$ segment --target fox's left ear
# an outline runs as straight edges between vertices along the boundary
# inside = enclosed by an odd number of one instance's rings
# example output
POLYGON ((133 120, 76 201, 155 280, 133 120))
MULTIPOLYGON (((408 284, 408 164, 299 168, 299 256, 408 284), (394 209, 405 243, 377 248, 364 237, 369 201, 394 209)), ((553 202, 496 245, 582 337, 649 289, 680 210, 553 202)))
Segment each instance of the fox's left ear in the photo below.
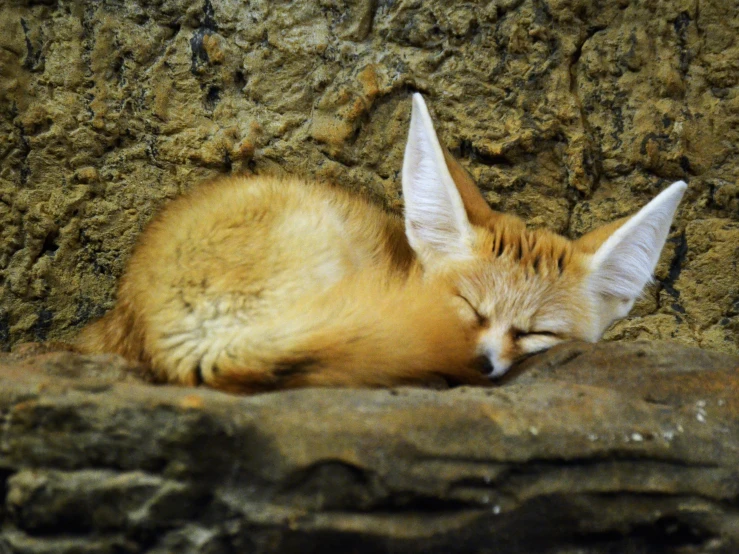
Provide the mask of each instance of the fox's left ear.
MULTIPOLYGON (((591 263, 590 282, 595 292, 622 301, 625 313, 629 310, 644 288, 651 280, 656 265, 667 238, 676 209, 687 187, 685 182, 679 180, 663 191, 636 214, 626 220, 607 225, 584 236, 576 242, 582 249, 594 251, 591 263)), ((626 313, 617 315, 622 318, 626 313)))
POLYGON ((473 229, 467 215, 462 197, 446 163, 444 152, 437 138, 430 115, 421 95, 417 93, 412 97, 412 112, 408 140, 405 150, 402 175, 402 184, 405 206, 405 218, 406 234, 412 248, 425 262, 438 256, 462 258, 472 254, 473 229))

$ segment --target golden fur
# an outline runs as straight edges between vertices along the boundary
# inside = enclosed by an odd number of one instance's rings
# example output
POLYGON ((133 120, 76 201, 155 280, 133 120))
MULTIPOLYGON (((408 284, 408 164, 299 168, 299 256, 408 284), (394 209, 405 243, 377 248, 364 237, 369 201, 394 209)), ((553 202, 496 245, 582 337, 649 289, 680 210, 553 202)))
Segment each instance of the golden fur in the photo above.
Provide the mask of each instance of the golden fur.
MULTIPOLYGON (((102 319, 86 328, 77 342, 85 352, 115 352, 149 366, 160 380, 190 385, 202 383, 229 391, 248 392, 305 386, 383 386, 445 382, 483 384, 489 381, 475 365, 475 326, 458 315, 453 281, 460 280, 464 295, 483 304, 485 291, 501 287, 486 269, 493 260, 505 265, 506 290, 516 288, 526 295, 550 281, 558 286, 533 295, 539 301, 544 293, 553 311, 586 312, 588 308, 573 305, 572 290, 583 276, 572 242, 544 230, 527 230, 522 220, 490 211, 486 222, 478 228, 477 258, 427 280, 404 235, 402 220, 360 197, 338 188, 296 179, 229 177, 204 185, 174 201, 150 223, 137 244, 119 288, 117 306, 102 319)), ((498 311, 508 310, 505 298, 486 299, 498 311)), ((505 356, 520 356, 515 341, 507 341, 505 356)), ((497 318, 492 309, 487 319, 497 318)))
POLYGON ((191 385, 203 382, 214 387, 241 392, 314 385, 386 386, 443 380, 481 384, 487 381, 470 362, 471 339, 462 324, 454 319, 449 304, 438 301, 447 285, 443 280, 426 284, 403 234, 403 220, 339 188, 292 179, 232 177, 205 185, 171 203, 146 229, 134 251, 120 285, 117 305, 104 318, 83 330, 78 342, 85 352, 115 352, 150 366, 161 380, 191 385), (192 343, 204 345, 212 339, 209 334, 229 335, 220 352, 187 352, 192 343))

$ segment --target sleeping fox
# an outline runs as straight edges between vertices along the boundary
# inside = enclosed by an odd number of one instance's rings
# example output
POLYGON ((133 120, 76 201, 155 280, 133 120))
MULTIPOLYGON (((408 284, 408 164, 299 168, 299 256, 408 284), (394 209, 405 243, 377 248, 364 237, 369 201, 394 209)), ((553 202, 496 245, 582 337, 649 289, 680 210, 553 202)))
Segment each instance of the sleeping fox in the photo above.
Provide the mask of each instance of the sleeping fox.
POLYGON ((441 147, 422 96, 414 93, 409 135, 403 163, 404 220, 343 189, 296 178, 256 177, 226 177, 201 186, 169 204, 143 231, 120 283, 116 306, 100 320, 83 329, 77 347, 87 353, 114 352, 148 367, 161 382, 209 386, 239 394, 309 386, 383 387, 407 384, 484 384, 504 374, 517 359, 572 339, 596 341, 614 320, 625 317, 652 275, 686 184, 675 182, 632 217, 610 223, 574 241, 545 230, 531 230, 517 217, 492 211, 465 170, 441 147))

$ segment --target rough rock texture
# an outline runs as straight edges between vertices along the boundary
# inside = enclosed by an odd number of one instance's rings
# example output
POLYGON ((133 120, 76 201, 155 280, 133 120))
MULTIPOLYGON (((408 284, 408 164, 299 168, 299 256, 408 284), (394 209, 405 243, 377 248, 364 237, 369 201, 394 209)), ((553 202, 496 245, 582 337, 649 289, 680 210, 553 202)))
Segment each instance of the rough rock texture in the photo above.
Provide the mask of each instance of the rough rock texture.
POLYGON ((612 339, 666 338, 734 353, 739 352, 739 46, 739 8, 727 0, 500 0, 476 3, 453 0, 321 0, 293 2, 262 0, 43 2, 8 0, 0 4, 0 348, 20 341, 70 337, 78 327, 110 306, 116 281, 137 234, 160 204, 202 179, 229 172, 294 172, 333 180, 376 197, 391 209, 401 209, 399 174, 412 90, 425 92, 442 137, 477 178, 491 204, 573 236, 636 209, 672 180, 686 178, 691 185, 658 271, 658 284, 638 305, 632 317, 609 332, 612 339))
POLYGON ((27 351, 0 356, 0 473, 5 501, 1 508, 0 552, 37 553, 268 553, 351 552, 561 554, 736 553, 739 543, 739 358, 661 342, 563 346, 529 360, 500 387, 450 390, 312 390, 239 397, 208 390, 153 386, 138 381, 118 358, 27 351))

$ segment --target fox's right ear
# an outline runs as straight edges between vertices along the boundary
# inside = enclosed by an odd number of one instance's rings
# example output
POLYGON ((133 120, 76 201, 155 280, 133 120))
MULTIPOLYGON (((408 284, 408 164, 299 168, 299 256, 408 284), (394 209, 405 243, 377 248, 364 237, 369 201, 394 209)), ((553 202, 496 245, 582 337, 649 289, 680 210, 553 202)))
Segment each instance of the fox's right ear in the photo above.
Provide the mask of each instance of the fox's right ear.
POLYGON ((623 308, 615 317, 624 317, 644 288, 649 283, 667 238, 672 221, 678 205, 687 187, 686 183, 679 180, 663 191, 636 214, 630 218, 616 222, 581 238, 577 243, 585 250, 593 250, 590 279, 594 292, 621 301, 623 308))
POLYGON ((445 160, 445 155, 436 135, 430 115, 421 95, 415 92, 412 101, 412 111, 409 134, 404 156, 402 184, 405 206, 405 224, 407 237, 412 248, 424 260, 432 259, 438 255, 465 258, 472 254, 473 231, 461 196, 445 160))

